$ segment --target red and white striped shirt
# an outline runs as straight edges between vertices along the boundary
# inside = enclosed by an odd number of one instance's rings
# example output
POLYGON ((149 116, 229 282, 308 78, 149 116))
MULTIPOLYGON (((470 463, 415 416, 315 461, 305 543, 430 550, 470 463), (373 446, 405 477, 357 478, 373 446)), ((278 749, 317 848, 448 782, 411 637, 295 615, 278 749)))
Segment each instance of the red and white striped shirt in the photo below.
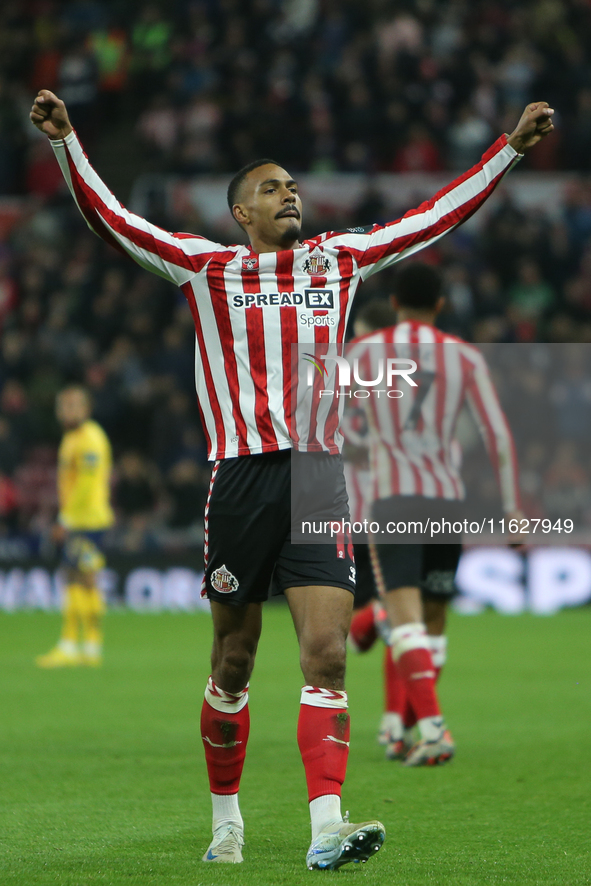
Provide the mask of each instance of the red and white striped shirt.
POLYGON ((296 447, 308 451, 338 452, 342 441, 337 418, 329 414, 329 403, 295 410, 291 391, 297 375, 291 344, 309 345, 342 343, 353 297, 361 279, 431 244, 472 215, 520 157, 502 135, 474 167, 403 218, 385 225, 326 233, 305 241, 297 249, 257 254, 244 245, 224 246, 193 234, 169 233, 124 209, 91 167, 75 132, 63 139, 51 141, 64 177, 88 225, 107 242, 130 255, 140 265, 179 286, 190 304, 196 331, 196 388, 211 460, 296 447))
POLYGON ((358 359, 358 376, 362 379, 376 379, 379 367, 378 360, 389 357, 411 359, 417 363, 417 370, 412 377, 418 386, 411 387, 402 382, 403 396, 398 399, 381 396, 371 396, 357 401, 366 411, 369 429, 368 440, 372 481, 372 500, 387 498, 393 495, 416 495, 432 498, 460 500, 466 497, 457 458, 455 434, 459 415, 464 403, 468 405, 481 433, 498 479, 504 510, 510 512, 517 509, 519 501, 517 466, 513 439, 483 357, 476 347, 424 323, 406 321, 394 326, 374 332, 351 343, 347 353, 349 364, 358 359))

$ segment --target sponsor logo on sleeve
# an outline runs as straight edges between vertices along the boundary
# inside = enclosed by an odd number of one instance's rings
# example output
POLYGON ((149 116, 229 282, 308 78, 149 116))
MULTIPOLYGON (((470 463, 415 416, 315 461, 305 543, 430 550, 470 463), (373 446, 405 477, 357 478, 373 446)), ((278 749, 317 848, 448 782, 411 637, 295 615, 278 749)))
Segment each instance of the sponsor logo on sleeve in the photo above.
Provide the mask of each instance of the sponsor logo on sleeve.
POLYGON ((333 232, 333 233, 338 234, 345 234, 349 233, 356 234, 368 234, 373 231, 376 225, 369 225, 365 226, 359 226, 351 227, 333 232))

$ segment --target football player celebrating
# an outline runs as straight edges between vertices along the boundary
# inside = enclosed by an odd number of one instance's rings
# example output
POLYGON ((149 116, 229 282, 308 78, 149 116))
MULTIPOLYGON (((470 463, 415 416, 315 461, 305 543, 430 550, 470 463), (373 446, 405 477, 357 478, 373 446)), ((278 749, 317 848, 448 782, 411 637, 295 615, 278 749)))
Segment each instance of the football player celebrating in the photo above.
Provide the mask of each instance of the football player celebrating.
POLYGON ((193 234, 172 234, 125 210, 92 168, 73 129, 63 102, 49 90, 40 90, 31 112, 31 121, 49 137, 70 190, 89 226, 110 244, 181 288, 191 308, 196 329, 196 388, 213 467, 205 520, 206 532, 204 589, 211 602, 214 633, 211 676, 206 687, 201 724, 213 806, 213 839, 203 861, 241 863, 244 828, 237 798, 249 733, 248 688, 261 628, 261 611, 270 583, 286 596, 298 638, 304 679, 297 733, 307 781, 312 839, 305 861, 309 868, 334 869, 349 861, 365 861, 379 849, 386 833, 380 821, 351 824, 342 819, 340 801, 349 748, 349 721, 344 680, 347 635, 352 609, 355 576, 351 545, 291 543, 290 500, 292 463, 306 459, 307 488, 301 490, 302 501, 315 492, 319 513, 347 519, 347 499, 339 453, 341 440, 336 421, 319 422, 316 412, 296 416, 292 402, 292 344, 312 345, 342 342, 353 297, 360 280, 433 242, 474 213, 522 154, 552 130, 552 111, 544 101, 528 105, 512 135, 501 135, 476 166, 414 212, 391 224, 301 239, 302 203, 295 179, 273 159, 258 160, 241 169, 229 184, 228 201, 232 216, 248 235, 249 245, 224 246, 193 234))

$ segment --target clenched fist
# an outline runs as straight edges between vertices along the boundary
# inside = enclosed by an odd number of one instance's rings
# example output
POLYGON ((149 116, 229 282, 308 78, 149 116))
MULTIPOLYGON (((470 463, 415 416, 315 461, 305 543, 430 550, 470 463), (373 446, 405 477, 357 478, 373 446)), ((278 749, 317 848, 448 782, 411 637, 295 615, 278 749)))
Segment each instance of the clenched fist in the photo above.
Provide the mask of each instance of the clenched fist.
POLYGON ((517 126, 508 138, 508 142, 518 153, 524 153, 553 131, 552 115, 555 111, 550 108, 547 102, 534 102, 527 106, 517 126))
POLYGON ((61 139, 67 136, 73 129, 70 122, 65 105, 55 94, 46 89, 40 89, 30 112, 30 118, 33 124, 51 139, 61 139))

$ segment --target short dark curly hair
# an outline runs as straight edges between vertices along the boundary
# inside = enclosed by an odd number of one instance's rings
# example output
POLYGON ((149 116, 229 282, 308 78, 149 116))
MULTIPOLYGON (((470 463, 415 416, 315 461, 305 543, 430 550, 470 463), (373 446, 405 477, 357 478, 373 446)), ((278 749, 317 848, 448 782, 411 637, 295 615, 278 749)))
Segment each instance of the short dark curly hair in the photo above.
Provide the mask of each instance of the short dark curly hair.
POLYGON ((394 279, 393 293, 400 307, 424 309, 431 309, 435 307, 442 293, 443 282, 440 272, 433 267, 423 263, 412 263, 401 268, 394 279))
POLYGON ((264 158, 253 161, 242 168, 235 174, 229 184, 227 192, 227 201, 231 213, 237 200, 237 195, 241 185, 246 176, 253 170, 264 165, 270 165, 281 166, 274 159, 264 158))
POLYGON ((355 321, 360 321, 373 331, 393 326, 396 322, 396 313, 389 301, 384 298, 375 297, 361 307, 355 317, 355 321))

